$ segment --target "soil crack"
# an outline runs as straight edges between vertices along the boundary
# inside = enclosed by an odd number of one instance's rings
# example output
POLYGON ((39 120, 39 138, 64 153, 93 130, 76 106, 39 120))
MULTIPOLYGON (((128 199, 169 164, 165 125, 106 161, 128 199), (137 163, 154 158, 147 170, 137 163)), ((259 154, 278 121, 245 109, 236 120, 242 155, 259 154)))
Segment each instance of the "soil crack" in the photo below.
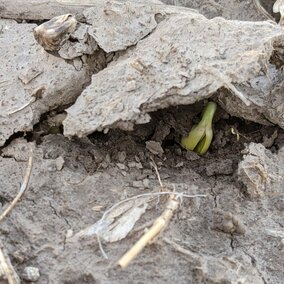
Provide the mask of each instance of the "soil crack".
POLYGON ((263 281, 264 284, 268 284, 268 282, 266 281, 257 264, 257 261, 255 257, 247 252, 247 251, 242 250, 243 253, 248 256, 251 260, 252 265, 255 267, 258 273, 263 281))

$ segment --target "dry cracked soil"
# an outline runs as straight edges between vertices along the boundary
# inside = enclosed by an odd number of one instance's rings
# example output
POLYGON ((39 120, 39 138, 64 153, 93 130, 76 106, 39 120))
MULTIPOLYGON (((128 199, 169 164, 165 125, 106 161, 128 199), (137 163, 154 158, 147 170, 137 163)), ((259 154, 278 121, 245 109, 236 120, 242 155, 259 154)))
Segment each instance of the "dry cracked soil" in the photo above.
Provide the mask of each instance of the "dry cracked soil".
MULTIPOLYGON (((63 135, 63 127, 53 122, 63 114, 66 106, 43 113, 31 131, 14 133, 0 149, 0 206, 3 211, 17 194, 25 172, 29 155, 29 149, 33 148, 34 161, 29 187, 21 200, 0 225, 1 240, 14 268, 24 283, 60 284, 102 283, 172 283, 191 284, 211 283, 226 284, 231 283, 284 284, 284 165, 284 130, 278 126, 260 124, 232 116, 219 106, 214 121, 214 137, 209 152, 202 156, 183 150, 179 143, 181 136, 189 131, 193 123, 198 121, 205 102, 201 101, 192 105, 171 107, 150 113, 151 121, 145 124, 136 125, 132 131, 113 129, 104 132, 95 132, 83 138, 68 138, 63 135), (140 238, 144 231, 165 209, 166 197, 150 202, 147 209, 128 236, 116 242, 110 243, 102 240, 102 250, 95 235, 73 240, 75 234, 98 221, 106 210, 126 198, 146 193, 156 192, 161 189, 153 163, 157 165, 161 180, 167 189, 193 196, 183 197, 178 208, 166 229, 133 260, 124 271, 116 265, 119 258, 140 238), (36 267, 40 276, 31 274, 36 267)), ((163 1, 169 4, 178 4, 197 9, 208 18, 221 17, 242 20, 262 20, 264 16, 256 13, 252 1, 163 1)))

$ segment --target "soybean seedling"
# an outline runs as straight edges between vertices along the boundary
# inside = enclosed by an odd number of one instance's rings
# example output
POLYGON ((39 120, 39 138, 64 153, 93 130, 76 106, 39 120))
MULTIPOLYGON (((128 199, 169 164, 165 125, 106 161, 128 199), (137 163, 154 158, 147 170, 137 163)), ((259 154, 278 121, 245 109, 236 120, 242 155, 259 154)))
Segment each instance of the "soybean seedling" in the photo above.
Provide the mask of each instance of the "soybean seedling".
POLYGON ((213 118, 217 108, 217 104, 214 102, 209 102, 206 106, 203 112, 201 120, 197 125, 194 125, 188 135, 188 136, 182 138, 181 140, 181 144, 185 149, 197 152, 198 154, 202 155, 206 153, 212 141, 213 136, 212 123, 213 118))

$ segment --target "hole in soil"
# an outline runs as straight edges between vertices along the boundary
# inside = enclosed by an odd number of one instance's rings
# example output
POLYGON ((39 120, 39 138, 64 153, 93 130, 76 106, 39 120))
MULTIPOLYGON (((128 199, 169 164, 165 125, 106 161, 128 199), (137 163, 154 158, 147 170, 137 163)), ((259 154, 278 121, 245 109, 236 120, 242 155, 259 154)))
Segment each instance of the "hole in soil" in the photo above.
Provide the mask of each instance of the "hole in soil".
POLYGON ((66 116, 66 112, 63 110, 69 107, 70 105, 67 106, 61 107, 56 110, 51 111, 42 115, 39 123, 35 124, 33 128, 33 131, 29 133, 29 141, 34 141, 38 144, 42 144, 42 138, 47 135, 52 134, 62 134, 63 136, 63 127, 62 123, 66 116))
POLYGON ((68 40, 73 43, 79 43, 79 40, 78 39, 71 36, 70 36, 68 40))
MULTIPOLYGON (((181 137, 187 135, 191 129, 193 125, 199 122, 200 118, 205 102, 199 102, 192 105, 170 107, 165 109, 150 113, 151 119, 149 123, 142 125, 136 125, 133 131, 125 131, 117 129, 112 129, 106 134, 99 132, 95 132, 88 136, 91 142, 101 149, 106 150, 110 156, 116 156, 118 151, 123 151, 135 155, 140 152, 145 152, 146 141, 154 141, 159 142, 164 152, 174 155, 186 155, 187 151, 180 146, 181 137)), ((254 142, 259 143, 269 140, 277 130, 276 138, 265 146, 275 153, 283 145, 284 131, 277 126, 265 126, 239 118, 230 116, 219 105, 213 123, 214 134, 212 142, 208 152, 205 157, 211 156, 216 157, 224 155, 235 156, 234 160, 238 161, 241 157, 241 152, 244 148, 246 143, 254 142)), ((29 141, 34 141, 38 144, 42 143, 44 136, 51 134, 59 134, 63 135, 63 129, 62 122, 65 118, 66 114, 64 110, 70 105, 49 112, 42 115, 40 122, 35 125, 32 132, 20 132, 16 133, 10 137, 2 148, 7 147, 15 138, 24 137, 29 141)))
POLYGON ((34 20, 24 19, 26 20, 20 19, 15 19, 19 24, 22 23, 27 24, 25 23, 34 24, 40 25, 49 20, 49 19, 38 20, 34 20))
POLYGON ((10 139, 7 139, 4 145, 0 147, 0 154, 2 154, 1 149, 5 148, 6 147, 14 140, 18 138, 23 137, 25 136, 25 132, 18 132, 16 133, 15 133, 8 138, 10 139))
MULTIPOLYGON (((187 135, 191 129, 193 125, 199 122, 204 105, 203 101, 192 105, 172 107, 151 113, 151 121, 143 125, 136 125, 133 131, 124 131, 116 129, 110 131, 106 134, 99 132, 92 133, 89 137, 92 142, 100 147, 108 149, 110 155, 114 155, 119 151, 123 151, 137 153, 144 150, 147 141, 151 140, 159 142, 165 152, 178 153, 186 153, 186 150, 182 149, 180 145, 180 141, 181 137, 187 135)), ((277 126, 265 126, 239 118, 231 116, 222 109, 219 106, 214 119, 214 137, 207 156, 235 155, 239 160, 241 157, 241 152, 244 148, 246 143, 254 142, 257 143, 262 143, 272 137, 276 130, 280 137, 284 132, 277 126)), ((276 138, 266 147, 273 151, 278 150, 281 139, 276 138)))

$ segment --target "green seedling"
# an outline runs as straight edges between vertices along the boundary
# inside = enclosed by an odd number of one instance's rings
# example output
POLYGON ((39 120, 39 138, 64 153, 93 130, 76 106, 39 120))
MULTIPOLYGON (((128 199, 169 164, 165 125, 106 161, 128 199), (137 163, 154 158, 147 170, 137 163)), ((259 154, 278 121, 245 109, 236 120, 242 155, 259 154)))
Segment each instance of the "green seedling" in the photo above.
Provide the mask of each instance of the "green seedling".
POLYGON ((214 102, 209 102, 206 106, 203 112, 201 121, 196 125, 193 126, 188 136, 182 138, 181 140, 181 144, 185 149, 193 151, 193 150, 199 154, 202 155, 206 153, 212 141, 213 136, 212 123, 213 118, 217 108, 217 104, 214 102))

